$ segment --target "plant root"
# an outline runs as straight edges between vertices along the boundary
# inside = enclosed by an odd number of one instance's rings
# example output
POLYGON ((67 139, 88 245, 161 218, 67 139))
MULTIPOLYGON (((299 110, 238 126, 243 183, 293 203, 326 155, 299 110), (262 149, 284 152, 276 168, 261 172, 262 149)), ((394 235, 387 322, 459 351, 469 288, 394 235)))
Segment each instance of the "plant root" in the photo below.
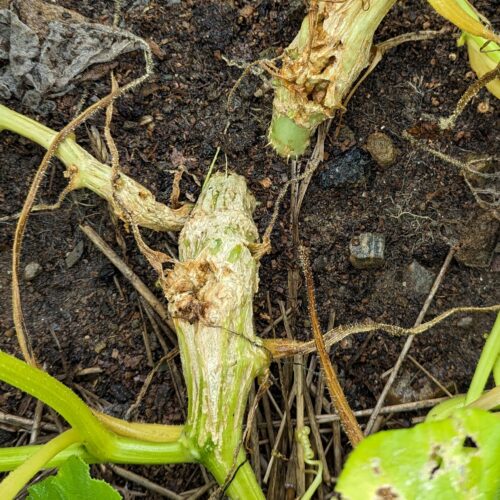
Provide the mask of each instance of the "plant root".
POLYGON ((469 87, 462 96, 458 102, 454 111, 449 117, 439 119, 439 127, 444 130, 452 129, 455 125, 457 120, 471 100, 477 95, 480 90, 491 82, 500 77, 500 64, 498 64, 496 68, 486 73, 473 83, 469 87))
MULTIPOLYGON (((325 348, 329 348, 350 335, 361 333, 367 333, 379 330, 396 337, 400 337, 424 333, 442 321, 453 315, 460 313, 491 313, 500 311, 500 304, 481 307, 458 307, 449 309, 431 320, 416 327, 411 328, 407 328, 389 324, 372 322, 344 325, 333 328, 324 335, 325 348)), ((263 339, 263 345, 271 354, 274 360, 299 354, 308 354, 317 351, 314 341, 302 342, 290 340, 278 339, 263 339)))

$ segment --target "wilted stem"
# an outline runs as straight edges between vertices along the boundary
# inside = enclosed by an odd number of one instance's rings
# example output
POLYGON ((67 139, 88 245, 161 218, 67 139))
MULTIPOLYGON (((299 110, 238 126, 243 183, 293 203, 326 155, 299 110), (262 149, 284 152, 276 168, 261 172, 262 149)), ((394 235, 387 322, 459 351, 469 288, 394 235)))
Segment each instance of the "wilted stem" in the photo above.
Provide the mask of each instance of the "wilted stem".
MULTIPOLYGON (((63 140, 56 150, 55 156, 61 160, 67 168, 66 176, 69 177, 69 190, 88 188, 109 202, 120 218, 121 210, 113 199, 112 176, 112 171, 110 167, 98 161, 84 149, 76 143, 74 137, 70 136, 63 140)), ((175 210, 171 209, 162 203, 158 202, 150 191, 127 175, 121 174, 120 183, 120 197, 127 208, 132 214, 137 225, 158 231, 179 231, 183 226, 191 210, 191 206, 187 205, 175 210)), ((27 138, 48 149, 56 136, 57 132, 35 121, 0 104, 0 130, 8 130, 27 138)))
POLYGON ((308 147, 310 137, 320 123, 333 115, 336 109, 342 109, 344 99, 362 72, 368 65, 372 56, 373 36, 378 26, 396 0, 345 0, 341 2, 326 0, 320 0, 312 6, 297 35, 286 50, 283 59, 283 63, 275 80, 275 98, 273 104, 273 116, 268 136, 271 144, 280 155, 286 157, 294 157, 302 155, 308 147))
POLYGON ((1 351, 0 352, 0 380, 5 382, 35 397, 54 409, 74 428, 79 432, 88 451, 99 460, 120 463, 138 463, 147 464, 192 462, 196 459, 189 448, 180 437, 174 441, 166 443, 151 442, 118 435, 106 428, 93 414, 90 408, 74 393, 67 387, 56 379, 45 372, 1 351))
POLYGON ((198 450, 196 458, 210 470, 229 497, 247 499, 264 498, 250 466, 246 461, 242 445, 244 416, 251 386, 256 376, 261 375, 269 365, 270 357, 255 333, 253 321, 253 299, 258 283, 258 261, 254 258, 250 249, 258 242, 258 232, 252 217, 255 201, 249 192, 243 177, 233 174, 215 173, 205 184, 195 207, 179 238, 179 262, 167 277, 165 291, 178 336, 179 346, 188 395, 188 414, 184 435, 189 448, 198 450))

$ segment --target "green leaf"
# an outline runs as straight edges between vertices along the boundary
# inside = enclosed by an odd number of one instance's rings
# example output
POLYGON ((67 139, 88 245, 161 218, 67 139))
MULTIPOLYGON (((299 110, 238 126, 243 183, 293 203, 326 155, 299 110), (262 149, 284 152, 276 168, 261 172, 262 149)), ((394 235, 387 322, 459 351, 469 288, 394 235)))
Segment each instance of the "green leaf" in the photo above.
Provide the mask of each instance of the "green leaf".
POLYGON ((350 456, 339 478, 336 490, 345 500, 388 499, 462 500, 469 499, 500 499, 500 419, 491 413, 476 409, 459 410, 446 420, 422 423, 410 429, 379 432, 363 441, 350 456))
POLYGON ((110 500, 117 500, 121 499, 121 495, 108 484, 104 481, 91 478, 88 465, 78 457, 72 456, 60 467, 56 476, 51 476, 32 486, 28 490, 29 493, 28 500, 85 500, 89 499, 110 500))

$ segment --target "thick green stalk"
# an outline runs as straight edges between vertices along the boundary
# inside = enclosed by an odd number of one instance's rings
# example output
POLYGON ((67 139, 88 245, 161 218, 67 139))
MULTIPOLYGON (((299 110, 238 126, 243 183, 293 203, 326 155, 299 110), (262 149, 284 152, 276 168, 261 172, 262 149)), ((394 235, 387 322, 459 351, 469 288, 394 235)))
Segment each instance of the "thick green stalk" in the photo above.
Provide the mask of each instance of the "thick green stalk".
MULTIPOLYGON (((0 472, 10 471, 21 465, 42 448, 43 445, 29 445, 25 446, 0 448, 0 472)), ((51 468, 58 467, 64 463, 70 456, 77 456, 89 464, 100 463, 102 462, 90 454, 82 444, 75 444, 66 448, 49 460, 46 464, 46 468, 51 468)))
POLYGON ((243 177, 233 174, 216 173, 207 182, 192 213, 179 238, 179 262, 167 278, 165 292, 169 302, 169 309, 176 327, 189 400, 188 415, 184 433, 190 447, 198 450, 197 459, 207 467, 222 486, 228 481, 226 493, 233 498, 264 498, 250 466, 244 462, 242 438, 243 419, 251 385, 256 377, 268 367, 270 359, 260 340, 255 334, 253 322, 253 297, 258 287, 258 262, 253 256, 250 248, 258 242, 258 231, 252 219, 255 201, 248 191, 243 177))
POLYGON ((275 81, 275 96, 273 104, 273 116, 268 136, 271 144, 280 155, 285 157, 298 156, 304 153, 308 146, 310 137, 320 123, 333 115, 334 111, 343 107, 343 101, 362 72, 370 63, 374 32, 396 0, 347 0, 340 2, 321 0, 310 11, 304 20, 300 30, 285 52, 282 66, 275 81))
POLYGON ((181 437, 172 443, 155 443, 119 436, 106 429, 93 414, 89 407, 73 392, 56 379, 45 372, 5 353, 0 351, 0 380, 32 395, 54 409, 67 420, 69 424, 79 432, 88 451, 99 460, 105 462, 148 464, 177 463, 193 462, 195 458, 181 437))
POLYGON ((35 475, 39 471, 46 466, 49 461, 61 451, 80 440, 80 435, 76 430, 70 429, 56 437, 41 447, 23 463, 8 475, 0 484, 0 498, 7 500, 12 500, 35 475))
MULTIPOLYGON (((105 199, 110 203, 118 217, 123 218, 121 205, 125 206, 137 225, 159 231, 179 231, 183 226, 191 210, 191 205, 186 205, 174 210, 157 201, 151 192, 140 184, 124 174, 120 174, 120 189, 113 191, 112 172, 110 167, 98 161, 84 149, 75 142, 74 138, 66 138, 57 149, 56 155, 67 167, 66 175, 70 178, 70 190, 88 188, 105 199), (119 195, 119 204, 115 199, 119 195)), ((53 130, 35 121, 0 104, 0 130, 8 130, 34 141, 47 150, 57 133, 53 130)))

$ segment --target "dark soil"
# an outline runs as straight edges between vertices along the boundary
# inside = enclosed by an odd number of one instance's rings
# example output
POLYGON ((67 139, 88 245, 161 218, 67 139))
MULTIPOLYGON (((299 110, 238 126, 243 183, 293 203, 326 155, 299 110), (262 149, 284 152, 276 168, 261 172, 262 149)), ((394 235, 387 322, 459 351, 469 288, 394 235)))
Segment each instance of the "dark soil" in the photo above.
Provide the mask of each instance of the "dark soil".
MULTIPOLYGON (((466 51, 456 47, 456 31, 451 31, 437 40, 407 44, 391 50, 350 101, 339 140, 335 139, 333 126, 325 145, 329 161, 351 146, 363 148, 370 133, 382 130, 392 138, 400 152, 396 163, 383 169, 372 162, 360 183, 326 189, 316 180, 311 183, 300 216, 300 238, 310 247, 320 318, 325 329, 332 311, 337 325, 370 320, 412 327, 426 298, 405 287, 404 269, 414 260, 437 274, 452 244, 467 233, 481 211, 456 168, 412 146, 401 137, 404 130, 431 131, 431 146, 464 161, 471 153, 498 155, 498 103, 484 89, 475 97, 451 132, 440 134, 426 124, 449 114, 474 77, 468 66, 466 51), (386 240, 385 267, 372 271, 354 269, 349 261, 349 240, 363 232, 384 233, 386 240), (479 103, 489 103, 487 113, 478 112, 479 103)), ((164 1, 123 1, 123 27, 158 44, 154 78, 117 102, 112 131, 121 152, 122 168, 168 203, 173 167, 171 157, 175 149, 190 160, 190 173, 202 180, 219 145, 223 154, 218 162, 244 175, 259 203, 255 216, 262 231, 266 227, 279 190, 290 175, 290 164, 278 158, 266 144, 266 130, 271 114, 272 92, 253 97, 264 82, 254 74, 244 78, 236 91, 231 113, 226 108, 226 99, 242 70, 228 66, 221 56, 246 62, 278 54, 295 35, 305 11, 301 0, 219 1, 186 1, 170 6, 164 1), (144 116, 152 116, 152 123, 141 125, 144 116)), ((130 236, 112 224, 106 204, 89 192, 72 193, 59 211, 32 215, 24 242, 21 272, 30 261, 40 263, 43 272, 22 287, 24 314, 36 355, 51 374, 64 377, 77 392, 108 412, 122 417, 138 394, 150 370, 144 349, 143 330, 151 337, 154 361, 164 354, 140 308, 138 294, 77 228, 83 221, 91 225, 121 254, 115 235, 118 231, 126 240, 125 260, 154 291, 155 277, 130 236), (84 255, 68 270, 64 257, 83 240, 84 255), (84 377, 74 376, 82 368, 100 367, 100 374, 84 377)), ((465 392, 494 316, 478 315, 471 322, 455 316, 415 340, 410 354, 452 392, 465 392)), ((394 365, 404 341, 377 332, 366 344, 361 334, 332 350, 347 398, 354 409, 373 408, 386 380, 380 376, 394 365)), ((499 254, 482 268, 470 268, 454 259, 425 318, 429 319, 450 307, 499 303, 499 254)), ((288 302, 288 273, 298 268, 291 237, 289 202, 285 201, 273 238, 273 252, 262 260, 260 289, 254 304, 258 331, 268 326, 267 293, 271 298, 274 318, 279 315, 278 301, 288 302)), ((2 216, 19 212, 42 153, 40 148, 5 131, 0 142, 0 195, 2 216)), ((148 422, 182 423, 184 410, 177 398, 168 369, 156 375, 139 409, 138 418, 148 422)), ((10 312, 11 246, 16 222, 0 223, 0 332, 0 347, 9 353, 19 353, 10 312)), ((443 21, 423 2, 400 2, 385 19, 376 36, 380 41, 410 31, 441 28, 443 21)), ((74 116, 84 88, 90 97, 106 95, 110 79, 105 75, 96 81, 88 81, 57 101, 56 112, 37 119, 58 130, 74 116)), ((130 468, 178 493, 204 484, 198 466, 130 468)), ((408 360, 401 371, 408 385, 393 396, 393 401, 413 401, 443 394, 438 388, 408 360)), ((2 385, 0 405, 3 412, 32 417, 36 401, 2 385)), ((98 22, 111 23, 113 1, 59 1, 98 22)), ((296 338, 310 337, 305 293, 300 282, 298 307, 294 314, 296 338)), ((115 71, 123 83, 142 69, 142 57, 138 54, 123 57, 115 71)), ((3 425, 0 431, 1 446, 25 445, 30 433, 3 425)), ((48 176, 40 199, 53 201, 65 184, 58 164, 54 176, 48 176)), ((402 414, 383 423, 386 428, 408 426, 417 414, 402 414)), ((186 198, 195 199, 199 189, 191 176, 185 176, 181 186, 186 198)), ((164 235, 144 232, 152 247, 166 250, 164 235)), ((476 6, 498 27, 490 2, 478 1, 476 6)), ((123 488, 126 481, 106 471, 104 476, 123 488)), ((84 126, 77 133, 82 146, 90 143, 84 126)), ((12 99, 7 105, 33 116, 12 99)), ((102 129, 102 114, 89 121, 102 129)), ((140 491, 141 487, 127 482, 131 490, 140 491)), ((271 391, 281 400, 279 386, 271 391)), ((285 336, 282 324, 275 333, 285 336)), ((260 449, 268 461, 266 445, 260 449)))

